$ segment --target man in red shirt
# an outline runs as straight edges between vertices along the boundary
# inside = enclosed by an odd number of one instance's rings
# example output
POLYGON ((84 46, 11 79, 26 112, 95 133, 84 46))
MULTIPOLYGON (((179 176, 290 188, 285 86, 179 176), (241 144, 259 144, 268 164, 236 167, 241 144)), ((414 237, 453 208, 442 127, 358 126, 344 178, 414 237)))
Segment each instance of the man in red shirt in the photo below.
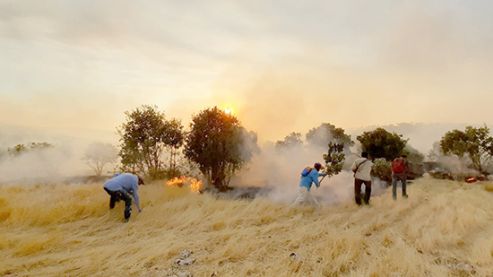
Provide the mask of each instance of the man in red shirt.
POLYGON ((401 155, 401 156, 394 159, 392 163, 392 191, 393 199, 396 200, 397 196, 397 182, 400 181, 402 185, 402 197, 404 198, 408 198, 407 192, 406 191, 407 181, 408 167, 407 156, 405 155, 401 155))

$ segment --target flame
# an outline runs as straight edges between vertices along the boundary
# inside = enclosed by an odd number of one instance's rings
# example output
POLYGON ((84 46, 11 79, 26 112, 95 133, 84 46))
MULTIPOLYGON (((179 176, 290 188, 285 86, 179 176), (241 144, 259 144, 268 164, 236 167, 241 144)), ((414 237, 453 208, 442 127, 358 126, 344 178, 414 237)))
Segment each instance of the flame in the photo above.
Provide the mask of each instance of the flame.
POLYGON ((190 184, 190 190, 195 193, 199 193, 201 192, 203 188, 203 184, 202 181, 192 178, 190 178, 191 183, 190 184))
POLYGON ((203 189, 204 187, 203 182, 195 178, 183 176, 180 176, 167 181, 165 185, 170 186, 183 187, 184 185, 188 185, 190 189, 191 192, 196 193, 200 193, 203 189))
POLYGON ((183 187, 186 181, 186 177, 184 176, 179 176, 181 177, 176 177, 172 179, 167 181, 166 184, 168 186, 172 186, 183 187))

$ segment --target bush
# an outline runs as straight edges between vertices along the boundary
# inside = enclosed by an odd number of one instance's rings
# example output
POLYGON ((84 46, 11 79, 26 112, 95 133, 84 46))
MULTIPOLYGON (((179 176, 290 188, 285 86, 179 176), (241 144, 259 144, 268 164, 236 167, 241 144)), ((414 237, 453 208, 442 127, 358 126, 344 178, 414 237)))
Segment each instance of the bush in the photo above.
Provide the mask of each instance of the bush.
POLYGON ((372 170, 372 174, 373 176, 378 178, 390 184, 392 180, 392 177, 391 162, 390 162, 383 158, 379 158, 374 160, 374 164, 372 170))

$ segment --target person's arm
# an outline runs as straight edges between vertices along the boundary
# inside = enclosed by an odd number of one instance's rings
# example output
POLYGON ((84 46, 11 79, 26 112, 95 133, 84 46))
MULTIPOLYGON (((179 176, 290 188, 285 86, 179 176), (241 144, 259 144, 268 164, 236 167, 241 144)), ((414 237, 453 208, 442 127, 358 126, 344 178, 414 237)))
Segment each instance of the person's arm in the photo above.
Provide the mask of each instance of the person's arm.
POLYGON ((135 184, 133 190, 133 196, 135 204, 139 212, 143 211, 142 210, 140 206, 140 201, 138 193, 138 184, 135 184))
POLYGON ((312 170, 312 172, 310 174, 312 181, 316 186, 318 188, 320 185, 320 183, 318 179, 319 178, 319 174, 318 171, 314 170, 312 170))
POLYGON ((356 172, 357 168, 357 161, 356 159, 353 163, 352 168, 351 168, 353 172, 356 172))

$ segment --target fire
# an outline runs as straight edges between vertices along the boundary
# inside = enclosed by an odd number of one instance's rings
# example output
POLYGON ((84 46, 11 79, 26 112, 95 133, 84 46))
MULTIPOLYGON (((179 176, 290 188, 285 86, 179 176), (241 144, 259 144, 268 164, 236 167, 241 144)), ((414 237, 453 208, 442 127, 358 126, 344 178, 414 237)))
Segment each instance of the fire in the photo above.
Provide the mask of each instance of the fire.
POLYGON ((190 188, 190 190, 195 193, 200 193, 203 189, 203 185, 202 181, 193 178, 189 178, 191 179, 190 188))
POLYGON ((186 181, 186 177, 184 176, 179 176, 181 177, 176 177, 172 179, 167 181, 166 184, 168 186, 176 186, 182 188, 186 181))
POLYGON ((204 187, 203 182, 195 178, 183 176, 180 176, 167 181, 165 185, 170 186, 182 187, 187 184, 190 188, 191 192, 198 193, 202 191, 204 187))

